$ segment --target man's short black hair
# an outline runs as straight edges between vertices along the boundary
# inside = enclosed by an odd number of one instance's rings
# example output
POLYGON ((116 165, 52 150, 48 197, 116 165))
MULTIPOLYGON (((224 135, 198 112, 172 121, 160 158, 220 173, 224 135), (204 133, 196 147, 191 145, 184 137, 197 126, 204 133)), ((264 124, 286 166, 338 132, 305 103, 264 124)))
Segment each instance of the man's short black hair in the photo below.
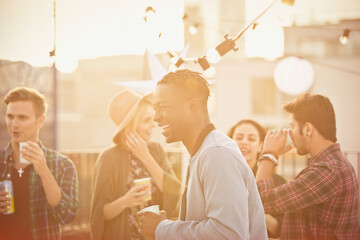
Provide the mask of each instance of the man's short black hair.
POLYGON ((171 72, 166 75, 159 81, 157 85, 170 84, 177 86, 179 90, 183 90, 184 95, 188 95, 192 97, 196 97, 202 100, 206 103, 210 95, 210 92, 207 81, 202 77, 200 73, 196 72, 186 69, 182 69, 174 72, 171 72))

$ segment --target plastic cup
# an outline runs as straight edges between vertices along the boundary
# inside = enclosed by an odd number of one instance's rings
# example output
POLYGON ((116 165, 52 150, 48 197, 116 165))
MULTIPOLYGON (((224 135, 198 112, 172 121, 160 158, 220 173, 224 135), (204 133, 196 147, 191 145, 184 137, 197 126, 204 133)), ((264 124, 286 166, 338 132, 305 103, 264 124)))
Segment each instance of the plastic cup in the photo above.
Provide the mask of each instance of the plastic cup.
POLYGON ((146 196, 145 200, 148 201, 152 199, 151 194, 151 178, 141 178, 143 179, 138 179, 133 181, 135 186, 149 186, 149 190, 146 196))
POLYGON ((294 144, 290 136, 290 134, 291 128, 288 128, 287 131, 287 136, 286 145, 294 145, 294 144))
POLYGON ((23 147, 24 146, 28 146, 28 143, 26 142, 21 142, 19 143, 20 155, 20 163, 30 164, 32 163, 24 159, 21 153, 21 151, 23 147))
POLYGON ((159 214, 160 214, 160 210, 159 205, 151 205, 153 206, 149 206, 140 210, 139 212, 141 213, 149 211, 149 212, 153 212, 159 214))

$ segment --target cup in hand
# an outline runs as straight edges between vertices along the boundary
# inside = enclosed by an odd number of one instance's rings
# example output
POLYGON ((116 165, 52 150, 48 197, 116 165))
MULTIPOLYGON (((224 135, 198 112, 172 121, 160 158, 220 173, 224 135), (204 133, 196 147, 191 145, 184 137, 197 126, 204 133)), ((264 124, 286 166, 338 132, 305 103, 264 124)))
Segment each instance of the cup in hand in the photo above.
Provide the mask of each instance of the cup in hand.
POLYGON ((288 128, 287 131, 287 138, 286 145, 294 145, 294 144, 290 136, 290 134, 291 128, 288 128))
POLYGON ((148 186, 149 191, 148 192, 146 196, 145 200, 148 201, 152 199, 151 194, 151 178, 141 178, 143 179, 138 179, 133 181, 135 186, 148 186))
POLYGON ((147 212, 148 211, 153 212, 159 214, 160 214, 160 210, 159 205, 151 205, 153 206, 149 206, 140 210, 139 213, 147 212))
POLYGON ((19 146, 20 150, 20 163, 31 164, 30 162, 24 159, 21 153, 21 151, 23 147, 24 146, 28 146, 28 143, 26 142, 20 142, 19 144, 20 148, 19 146))

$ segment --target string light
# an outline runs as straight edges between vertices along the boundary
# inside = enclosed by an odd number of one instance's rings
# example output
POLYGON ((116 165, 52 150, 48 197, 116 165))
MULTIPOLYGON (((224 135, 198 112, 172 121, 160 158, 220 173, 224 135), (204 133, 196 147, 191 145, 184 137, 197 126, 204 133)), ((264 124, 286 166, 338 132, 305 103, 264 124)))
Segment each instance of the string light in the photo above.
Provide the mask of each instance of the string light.
POLYGON ((184 62, 183 58, 173 57, 175 58, 170 59, 172 60, 172 64, 170 65, 169 70, 173 72, 177 70, 185 61, 184 62), (176 60, 176 62, 173 61, 176 60))
POLYGON ((255 30, 258 25, 258 23, 254 23, 252 27, 252 30, 255 30))
MULTIPOLYGON (((195 60, 195 63, 199 63, 201 67, 204 71, 204 75, 208 77, 213 77, 215 74, 215 69, 210 64, 210 63, 214 64, 220 61, 222 56, 232 50, 237 51, 238 49, 236 48, 235 41, 239 39, 251 26, 255 29, 256 28, 258 19, 264 15, 277 1, 281 1, 284 4, 292 6, 296 0, 273 0, 269 6, 262 12, 252 21, 238 34, 233 38, 229 38, 228 35, 225 35, 225 40, 218 45, 214 48, 208 50, 205 56, 199 58, 195 60)), ((194 25, 189 28, 190 33, 196 34, 197 30, 194 25)), ((184 13, 183 20, 188 19, 188 15, 184 13)), ((169 67, 175 70, 176 63, 169 67)), ((179 65, 188 60, 183 59, 182 58, 183 62, 179 65)))
POLYGON ((189 27, 189 29, 188 29, 190 34, 194 35, 198 32, 198 28, 197 30, 199 24, 195 23, 195 24, 189 27))
MULTIPOLYGON (((221 57, 231 50, 237 51, 237 49, 235 46, 235 41, 239 39, 246 31, 250 26, 253 26, 253 30, 256 26, 256 21, 266 13, 278 0, 274 0, 269 6, 252 21, 237 35, 233 38, 232 39, 227 36, 229 35, 225 35, 225 40, 221 43, 214 49, 209 49, 206 55, 208 59, 208 61, 212 63, 216 63, 220 61, 221 57)), ((295 0, 281 0, 282 3, 288 5, 293 5, 295 0)))
MULTIPOLYGON (((239 39, 251 26, 254 31, 258 26, 258 21, 277 1, 281 1, 285 5, 293 6, 296 0, 273 0, 273 2, 260 14, 252 21, 237 35, 232 39, 225 35, 225 40, 216 47, 208 50, 205 57, 197 58, 183 58, 184 62, 194 61, 195 63, 199 63, 201 67, 204 71, 204 75, 214 76, 216 70, 209 63, 216 63, 220 61, 222 56, 233 49, 234 51, 238 50, 235 47, 235 41, 239 39)), ((360 29, 353 29, 345 28, 343 32, 342 36, 340 36, 339 41, 343 44, 347 44, 349 40, 349 35, 351 31, 360 31, 360 29)), ((189 16, 185 13, 182 19, 189 21, 189 16)), ((239 20, 229 19, 220 19, 226 21, 239 22, 239 20)), ((193 26, 189 27, 189 32, 193 30, 192 27, 195 27, 196 22, 193 26)), ((308 27, 318 29, 319 27, 313 26, 315 27, 308 26, 308 27)), ((196 24, 196 31, 198 27, 200 24, 196 24)), ((353 74, 359 74, 357 71, 353 74)), ((332 28, 331 30, 337 30, 332 28)))
POLYGON ((156 12, 153 8, 152 6, 148 6, 145 11, 145 15, 143 19, 144 19, 145 23, 147 23, 156 13, 156 12))
POLYGON ((175 65, 178 69, 184 62, 185 61, 181 58, 178 58, 178 59, 175 64, 175 65))
POLYGON ((170 57, 171 59, 175 57, 176 55, 176 53, 169 51, 167 51, 167 53, 170 57))
POLYGON ((340 36, 339 40, 341 44, 346 45, 348 42, 350 31, 350 29, 349 28, 345 28, 343 32, 342 36, 340 36))
POLYGON ((169 66, 169 70, 173 72, 177 70, 185 61, 184 59, 180 57, 180 58, 178 57, 176 53, 168 51, 169 52, 167 52, 170 57, 170 61, 171 65, 169 66))
POLYGON ((235 48, 235 42, 226 35, 224 36, 226 39, 215 48, 209 49, 206 55, 209 62, 212 63, 216 63, 220 61, 221 57, 231 50, 237 51, 237 48, 235 48))
POLYGON ((215 75, 215 68, 211 66, 206 58, 206 56, 204 56, 202 57, 197 59, 196 62, 199 63, 199 64, 203 70, 204 71, 204 75, 208 78, 213 78, 215 75))
POLYGON ((290 6, 293 6, 295 1, 296 0, 281 0, 283 4, 290 6))

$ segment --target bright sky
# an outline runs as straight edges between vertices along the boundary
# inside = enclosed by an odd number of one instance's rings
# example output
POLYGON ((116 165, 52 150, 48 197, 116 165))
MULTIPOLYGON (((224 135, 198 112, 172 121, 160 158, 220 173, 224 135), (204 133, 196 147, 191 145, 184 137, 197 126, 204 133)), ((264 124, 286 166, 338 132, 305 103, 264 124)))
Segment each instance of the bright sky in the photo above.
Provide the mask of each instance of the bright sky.
MULTIPOLYGON (((68 70, 76 66, 77 59, 95 58, 102 56, 125 54, 143 54, 146 47, 153 53, 165 52, 169 50, 180 51, 184 45, 184 37, 182 17, 184 13, 184 0, 137 0, 133 1, 117 0, 58 0, 56 4, 57 22, 56 42, 57 48, 57 65, 59 69, 68 70), (144 19, 146 7, 151 5, 157 13, 146 24, 144 19)), ((0 0, 0 59, 11 60, 21 60, 39 66, 51 64, 49 53, 53 48, 53 0, 0 0)))
MULTIPOLYGON (((258 22, 258 26, 253 30, 248 31, 245 36, 245 55, 248 57, 262 57, 269 60, 273 60, 283 55, 284 49, 284 35, 283 26, 291 26, 292 24, 303 25, 312 25, 330 23, 339 23, 339 21, 343 19, 360 18, 360 0, 302 0, 295 0, 294 6, 288 6, 278 1, 258 22)), ((246 21, 249 22, 253 19, 273 1, 271 0, 245 0, 245 11, 246 21)))
MULTIPOLYGON (((169 50, 180 51, 184 45, 184 33, 182 17, 184 13, 184 3, 191 0, 136 0, 132 1, 118 0, 57 0, 57 66, 62 71, 71 71, 76 67, 78 59, 94 58, 103 56, 125 54, 143 54, 146 47, 153 53, 162 53, 169 50), (143 19, 146 7, 151 5, 156 11, 156 15, 146 24, 143 19)), ((42 66, 52 64, 48 54, 53 48, 53 0, 0 0, 0 59, 17 61, 21 60, 37 66, 42 66)), ((247 57, 263 57, 269 59, 274 59, 283 55, 283 31, 282 26, 291 24, 296 16, 296 24, 319 24, 327 22, 336 22, 342 19, 360 17, 360 0, 295 0, 295 7, 287 7, 279 2, 265 16, 260 19, 258 27, 254 30, 246 33, 246 46, 245 53, 247 57)), ((272 1, 268 0, 245 0, 245 13, 248 23, 272 1)), ((193 4, 198 4, 203 8, 205 13, 208 6, 207 1, 192 0, 193 4)))

